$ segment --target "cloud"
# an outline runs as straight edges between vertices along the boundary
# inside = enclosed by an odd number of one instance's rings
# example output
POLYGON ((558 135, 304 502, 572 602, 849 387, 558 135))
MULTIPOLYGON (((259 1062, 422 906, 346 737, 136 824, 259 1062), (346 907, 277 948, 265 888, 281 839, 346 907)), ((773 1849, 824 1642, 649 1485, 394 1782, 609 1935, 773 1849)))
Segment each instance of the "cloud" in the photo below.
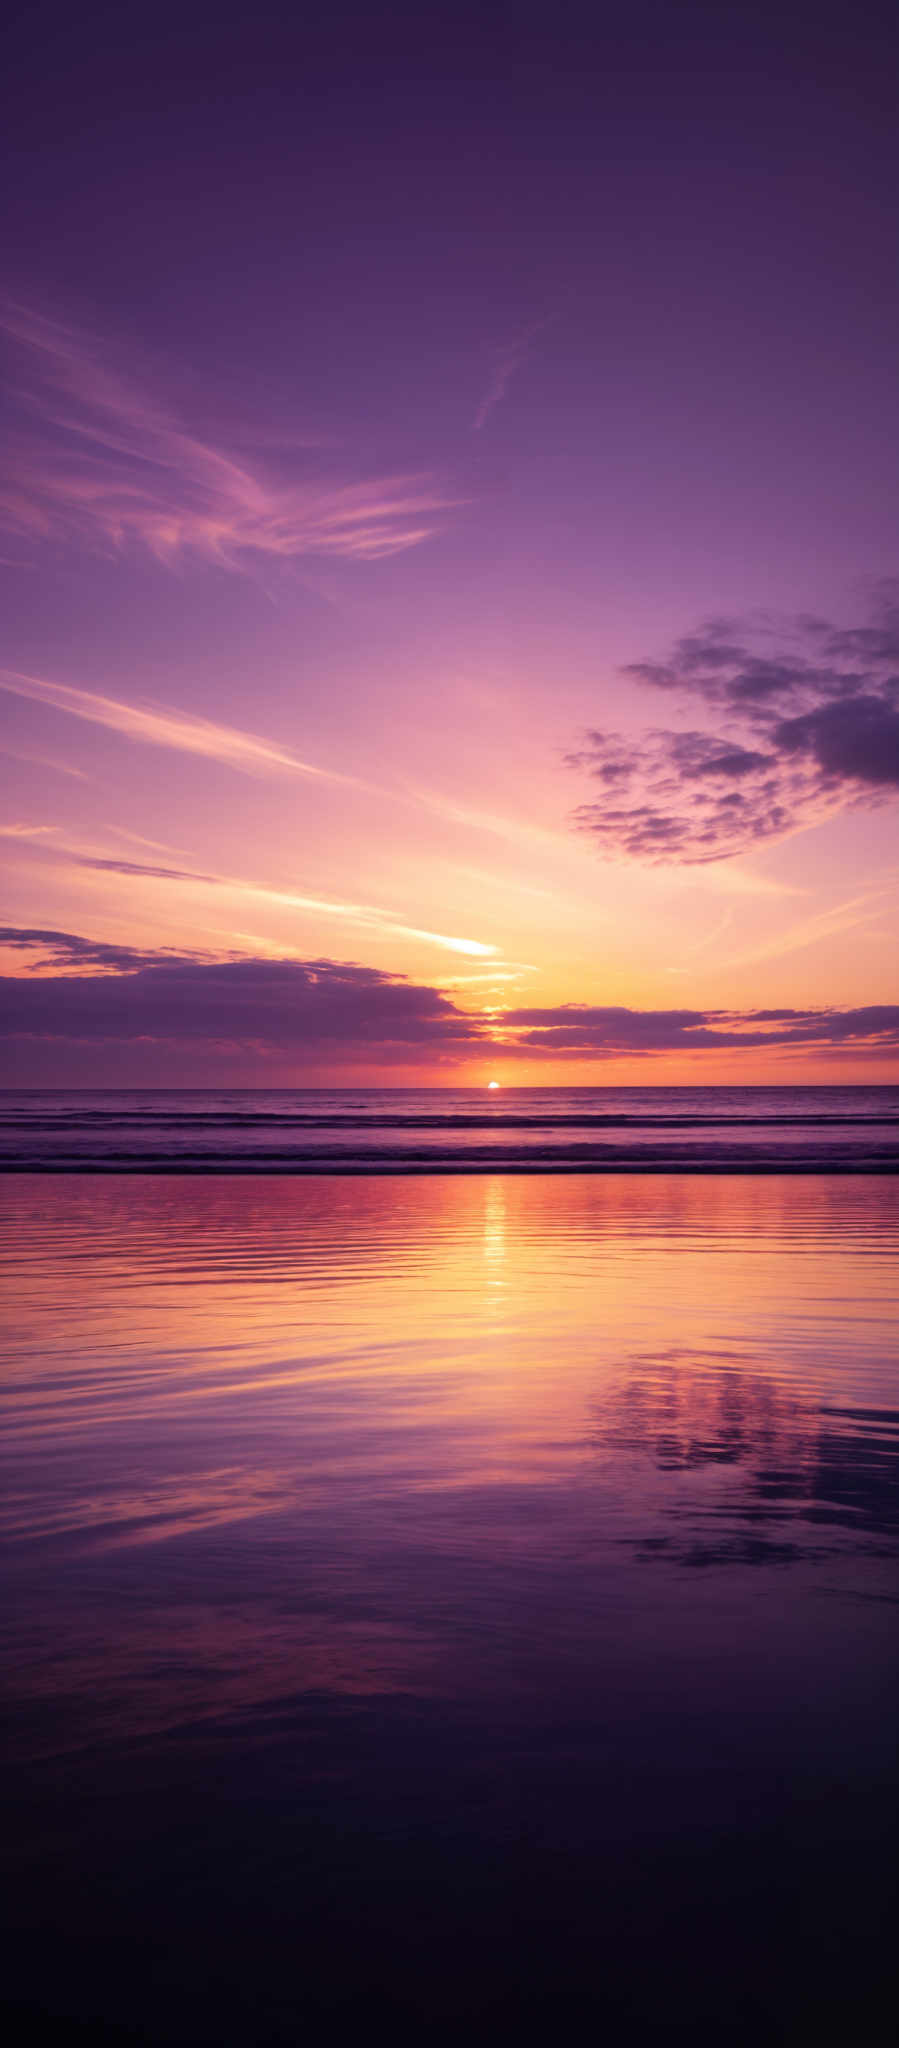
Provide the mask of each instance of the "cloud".
POLYGON ((867 626, 843 628, 819 619, 799 618, 781 627, 777 653, 755 643, 772 638, 772 627, 714 620, 679 641, 666 661, 629 664, 622 673, 631 680, 713 712, 715 724, 683 730, 652 726, 635 736, 591 728, 568 761, 599 785, 600 795, 576 808, 573 822, 605 852, 654 862, 701 863, 725 859, 819 822, 846 806, 878 805, 899 789, 899 601, 885 588, 875 619, 867 626))
MULTIPOLYGON (((0 691, 38 703, 93 725, 104 727, 131 741, 199 756, 250 776, 298 774, 341 789, 358 790, 392 807, 400 804, 446 819, 470 832, 484 833, 545 852, 571 847, 570 834, 552 831, 527 821, 475 810, 427 788, 384 784, 314 763, 269 739, 170 706, 154 703, 134 704, 106 694, 0 666, 0 691)), ((43 826, 8 828, 19 836, 55 829, 43 826)), ((81 770, 64 768, 63 772, 81 775, 81 770)))
POLYGON ((58 830, 57 826, 50 824, 11 823, 0 825, 0 837, 25 840, 42 837, 53 833, 58 830))
POLYGON ((826 703, 799 716, 782 720, 775 729, 775 741, 786 755, 810 756, 826 776, 899 790, 899 692, 894 688, 891 701, 882 696, 861 693, 848 701, 826 703))
POLYGON ((74 934, 43 928, 0 926, 0 944, 19 950, 39 952, 41 959, 35 965, 41 968, 52 966, 79 968, 90 966, 102 967, 110 972, 129 972, 144 966, 162 963, 173 957, 201 959, 203 955, 174 954, 174 949, 147 950, 117 943, 94 940, 74 934))
MULTIPOLYGON (((74 541, 107 552, 136 544, 167 564, 191 554, 228 568, 245 568, 252 559, 314 556, 371 561, 415 547, 436 532, 456 500, 425 474, 389 474, 348 481, 324 474, 322 437, 299 438, 288 423, 277 441, 277 459, 304 474, 276 474, 274 460, 238 459, 211 438, 192 432, 169 406, 115 366, 109 345, 21 305, 6 303, 0 323, 12 359, 8 379, 14 417, 8 439, 8 468, 0 502, 0 517, 7 530, 39 540, 74 541)), ((245 422, 238 438, 252 440, 252 424, 245 422)), ((260 445, 272 438, 262 427, 260 445)))
POLYGON ((511 380, 527 359, 534 336, 548 325, 552 316, 548 316, 533 323, 521 336, 514 340, 498 353, 489 383, 472 422, 472 431, 478 432, 482 430, 493 411, 506 397, 511 380))
POLYGON ((899 1051, 899 1004, 836 1009, 728 1011, 677 1009, 638 1011, 624 1007, 569 1004, 546 1008, 506 1009, 502 1019, 503 1030, 514 1032, 517 1051, 604 1057, 677 1052, 776 1049, 837 1049, 873 1052, 899 1051))
POLYGON ((506 1009, 484 1017, 461 1010, 446 991, 370 967, 324 959, 249 957, 212 958, 207 954, 132 947, 44 928, 6 926, 0 930, 0 943, 38 957, 30 972, 0 977, 0 1038, 10 1042, 177 1045, 218 1053, 233 1049, 288 1055, 314 1051, 334 1059, 430 1055, 451 1062, 474 1058, 652 1058, 659 1054, 812 1050, 872 1056, 899 1053, 899 1004, 841 1008, 729 1011, 682 1008, 642 1011, 621 1007, 574 1004, 506 1009))
POLYGON ((409 923, 403 914, 374 905, 330 898, 322 899, 295 891, 275 889, 227 875, 130 860, 121 857, 84 853, 73 847, 54 847, 50 857, 72 867, 121 876, 227 891, 230 897, 248 898, 333 921, 338 920, 406 940, 412 940, 467 957, 492 961, 499 951, 495 944, 464 936, 446 934, 409 923))
POLYGON ((527 337, 514 343, 499 356, 494 366, 490 380, 472 423, 472 431, 480 432, 496 407, 506 396, 511 379, 523 363, 527 354, 527 337))
POLYGON ((190 955, 140 954, 137 949, 96 944, 69 934, 23 930, 11 939, 8 927, 4 942, 45 948, 54 961, 74 966, 97 965, 102 971, 0 978, 0 1035, 5 1039, 132 1043, 136 1041, 289 1054, 319 1050, 339 1058, 351 1051, 471 1049, 478 1041, 478 1027, 441 992, 368 967, 331 961, 257 958, 212 961, 190 955))
POLYGON ((168 707, 132 705, 105 695, 12 670, 0 668, 0 690, 47 705, 92 724, 103 726, 139 743, 150 744, 204 757, 249 774, 289 771, 309 777, 350 785, 355 778, 316 766, 269 741, 228 726, 168 707))
POLYGON ((739 967, 787 955, 851 931, 862 932, 870 937, 877 931, 877 917, 895 893, 895 877, 887 875, 882 886, 864 888, 858 893, 823 910, 790 922, 776 933, 750 943, 738 943, 732 952, 717 944, 717 965, 722 968, 739 967))
MULTIPOLYGON (((361 791, 392 807, 401 804, 446 819, 471 831, 482 832, 546 851, 570 846, 570 836, 523 821, 477 811, 425 788, 390 786, 311 762, 271 740, 167 705, 137 704, 55 680, 0 667, 0 690, 45 705, 93 725, 104 727, 134 742, 203 757, 250 776, 296 774, 344 789, 361 791)), ((7 828, 18 836, 54 830, 48 826, 7 828)))
POLYGON ((36 766, 67 777, 84 781, 90 781, 90 777, 82 770, 68 763, 63 763, 48 756, 24 751, 7 746, 0 746, 0 755, 8 759, 20 761, 30 766, 36 766))
POLYGON ((225 879, 214 874, 131 861, 123 858, 84 855, 73 852, 67 855, 72 864, 86 869, 133 877, 201 884, 214 887, 225 886, 225 879))

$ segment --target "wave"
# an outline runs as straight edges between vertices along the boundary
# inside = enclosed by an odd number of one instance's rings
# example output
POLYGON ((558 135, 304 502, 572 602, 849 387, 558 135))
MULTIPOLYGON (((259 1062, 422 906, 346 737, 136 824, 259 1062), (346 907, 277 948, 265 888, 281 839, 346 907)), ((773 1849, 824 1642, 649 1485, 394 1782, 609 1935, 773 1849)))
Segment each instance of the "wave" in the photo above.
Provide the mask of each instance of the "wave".
MULTIPOLYGON (((698 1129, 719 1129, 737 1124, 741 1128, 781 1128, 793 1125, 806 1129, 846 1126, 899 1128, 899 1113, 801 1115, 795 1112, 778 1115, 705 1116, 701 1115, 495 1115, 354 1115, 351 1120, 344 1114, 304 1115, 232 1115, 184 1113, 176 1116, 179 1130, 344 1129, 350 1120, 354 1128, 368 1130, 439 1130, 698 1129)), ((154 1113, 85 1112, 75 1116, 0 1116, 0 1130, 28 1128, 37 1131, 68 1131, 79 1129, 153 1130, 173 1119, 154 1113)))
POLYGON ((494 1105, 475 1090, 276 1091, 36 1092, 0 1095, 0 1171, 241 1173, 535 1171, 899 1172, 899 1087, 818 1089, 522 1090, 494 1105))

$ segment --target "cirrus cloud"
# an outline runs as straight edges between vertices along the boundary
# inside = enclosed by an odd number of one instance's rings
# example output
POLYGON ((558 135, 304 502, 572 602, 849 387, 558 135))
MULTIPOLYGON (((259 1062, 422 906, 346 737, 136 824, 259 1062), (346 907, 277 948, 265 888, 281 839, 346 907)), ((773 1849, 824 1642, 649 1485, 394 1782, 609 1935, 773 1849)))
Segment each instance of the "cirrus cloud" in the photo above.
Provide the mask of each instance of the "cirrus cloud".
MULTIPOLYGON (((128 369, 119 369, 109 344, 20 304, 8 302, 0 313, 0 332, 7 345, 11 423, 7 439, 6 475, 0 487, 0 522, 8 531, 37 540, 73 541, 106 552, 140 546, 167 565, 188 554, 230 569, 245 568, 254 557, 287 560, 308 556, 370 561, 412 549, 438 531, 448 510, 459 502, 429 475, 405 472, 351 477, 335 473, 335 454, 319 437, 297 437, 286 424, 279 435, 280 472, 261 453, 268 436, 260 426, 258 457, 236 457, 227 446, 192 427, 128 369)), ((245 422, 240 439, 254 440, 252 423, 245 422)))

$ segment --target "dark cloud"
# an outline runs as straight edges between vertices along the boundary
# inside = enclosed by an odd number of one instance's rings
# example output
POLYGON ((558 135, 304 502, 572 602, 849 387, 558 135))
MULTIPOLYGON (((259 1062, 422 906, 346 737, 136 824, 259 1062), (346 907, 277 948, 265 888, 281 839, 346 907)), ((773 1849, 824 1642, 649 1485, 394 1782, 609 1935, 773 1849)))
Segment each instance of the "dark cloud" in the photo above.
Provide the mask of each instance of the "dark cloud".
POLYGON ((137 876, 176 881, 184 881, 220 885, 221 878, 195 871, 136 862, 123 859, 76 855, 67 855, 72 864, 89 869, 119 874, 129 877, 137 876))
POLYGON ((869 1006, 851 1009, 729 1011, 676 1009, 653 1011, 571 1004, 545 1008, 521 1008, 505 1012, 504 1026, 514 1030, 519 1046, 529 1052, 611 1057, 675 1051, 806 1048, 889 1051, 899 1048, 899 1004, 869 1006))
POLYGON ((883 697, 860 695, 847 701, 826 704, 792 719, 783 720, 775 729, 775 743, 786 753, 811 755, 825 775, 899 789, 899 701, 887 702, 883 697))
POLYGON ((0 977, 0 1035, 6 1039, 111 1042, 153 1041, 298 1053, 317 1047, 339 1056, 349 1048, 382 1052, 386 1047, 471 1049, 479 1043, 477 1026, 441 992, 370 968, 327 960, 259 959, 212 960, 189 955, 140 954, 133 949, 99 945, 67 933, 5 930, 6 944, 46 947, 54 965, 98 967, 104 971, 0 977))
POLYGON ((37 971, 49 965, 75 968, 98 966, 113 972, 127 972, 154 964, 162 964, 175 958, 182 960, 209 957, 199 954, 173 954, 172 949, 150 950, 90 939, 79 935, 40 928, 0 927, 0 944, 19 950, 38 952, 40 959, 34 965, 37 971))
POLYGON ((818 821, 847 805, 877 804, 899 787, 899 603, 885 595, 872 625, 842 629, 819 619, 800 618, 781 628, 777 653, 760 644, 774 637, 771 626, 716 620, 678 642, 667 661, 629 664, 622 673, 635 682, 700 705, 715 718, 714 728, 649 727, 632 736, 592 728, 567 762, 599 783, 601 795, 575 809, 574 822, 606 852, 655 861, 694 863, 723 859, 818 821))
POLYGON ((281 1055, 324 1054, 337 1063, 357 1057, 458 1060, 475 1056, 612 1058, 698 1052, 809 1049, 875 1054, 899 1050, 899 1004, 849 1009, 772 1009, 740 1011, 682 1008, 648 1010, 577 1004, 509 1009, 491 1025, 463 1011, 441 990, 372 968, 325 959, 210 958, 206 955, 146 951, 39 928, 0 927, 0 943, 40 955, 36 971, 0 978, 0 1036, 6 1043, 66 1045, 176 1046, 212 1056, 238 1049, 281 1055))

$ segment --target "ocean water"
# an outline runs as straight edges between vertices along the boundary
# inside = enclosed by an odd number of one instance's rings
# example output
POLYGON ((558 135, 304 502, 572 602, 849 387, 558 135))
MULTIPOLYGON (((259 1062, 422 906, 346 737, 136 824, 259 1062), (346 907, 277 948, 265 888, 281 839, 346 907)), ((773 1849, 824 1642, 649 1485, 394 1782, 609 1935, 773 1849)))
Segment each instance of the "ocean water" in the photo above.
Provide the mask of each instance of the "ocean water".
MULTIPOLYGON (((370 1174, 14 1174, 0 1181, 5 1339, 0 1419, 2 1471, 6 2004, 15 2040, 242 2043, 357 2038, 511 2041, 534 2025, 557 2039, 796 2042, 880 2038, 878 2011, 893 1989, 899 1566, 898 1181, 886 1174, 765 1173, 370 1174)), ((127 1110, 92 1097, 79 1127, 102 1146, 172 1145, 172 1107, 129 1096, 127 1110)), ((890 1129, 884 1091, 840 1091, 838 1130, 890 1129)), ((71 1109, 53 1133, 45 1096, 26 1142, 75 1143, 71 1109)), ((237 1157, 238 1099, 189 1113, 223 1117, 227 1162, 237 1157)), ((182 1136, 187 1147, 217 1142, 208 1122, 182 1136)))
POLYGON ((556 1171, 895 1171, 899 1166, 899 1085, 808 1088, 514 1088, 165 1091, 0 1091, 0 1170, 313 1172, 556 1171))

